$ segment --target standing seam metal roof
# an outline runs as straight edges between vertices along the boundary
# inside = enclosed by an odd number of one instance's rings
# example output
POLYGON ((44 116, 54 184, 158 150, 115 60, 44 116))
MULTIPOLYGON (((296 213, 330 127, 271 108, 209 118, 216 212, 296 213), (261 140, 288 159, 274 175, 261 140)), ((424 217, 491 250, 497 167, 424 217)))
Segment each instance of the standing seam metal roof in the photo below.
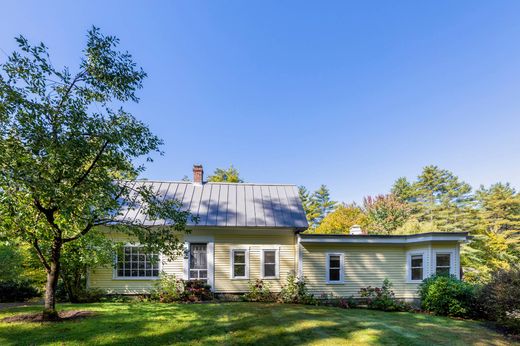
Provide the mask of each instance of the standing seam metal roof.
MULTIPOLYGON (((199 218, 198 223, 189 221, 188 226, 243 227, 288 228, 306 229, 308 225, 296 185, 235 183, 217 183, 209 182, 202 184, 195 184, 191 182, 181 182, 149 181, 129 181, 127 187, 133 190, 146 185, 163 200, 168 199, 176 199, 182 203, 182 209, 190 212, 199 218)), ((143 212, 144 206, 137 197, 137 192, 130 195, 129 205, 119 216, 116 220, 128 222, 142 223, 146 225, 166 225, 166 220, 148 220, 143 212)))

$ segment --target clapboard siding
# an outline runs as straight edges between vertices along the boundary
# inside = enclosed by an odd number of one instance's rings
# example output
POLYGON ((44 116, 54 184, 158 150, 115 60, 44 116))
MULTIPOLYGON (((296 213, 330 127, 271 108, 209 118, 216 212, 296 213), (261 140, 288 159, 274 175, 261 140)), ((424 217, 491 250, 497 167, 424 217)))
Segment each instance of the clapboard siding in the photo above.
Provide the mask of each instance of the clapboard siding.
MULTIPOLYGON (((425 250, 425 272, 428 274, 433 272, 430 255, 432 247, 430 243, 410 246, 403 245, 335 244, 306 244, 301 246, 302 256, 302 272, 307 281, 310 292, 318 296, 325 294, 343 297, 353 296, 358 297, 360 288, 369 286, 376 287, 381 287, 383 280, 387 277, 392 283, 396 298, 417 298, 418 283, 407 283, 407 251, 425 250), (327 284, 326 279, 326 255, 330 252, 344 254, 344 284, 327 284)), ((449 243, 451 244, 435 245, 435 248, 450 249, 457 249, 457 243, 449 243)))

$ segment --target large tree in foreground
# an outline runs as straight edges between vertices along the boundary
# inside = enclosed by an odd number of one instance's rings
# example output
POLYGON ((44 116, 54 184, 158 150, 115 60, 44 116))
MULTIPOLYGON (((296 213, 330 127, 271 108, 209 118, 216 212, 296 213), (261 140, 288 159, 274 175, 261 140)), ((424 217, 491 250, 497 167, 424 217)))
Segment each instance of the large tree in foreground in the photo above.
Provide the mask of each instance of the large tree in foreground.
POLYGON ((113 223, 116 215, 124 208, 132 207, 130 200, 146 205, 144 212, 149 219, 167 219, 172 226, 153 229, 141 222, 113 225, 121 231, 132 235, 150 251, 160 251, 173 257, 182 248, 176 237, 178 232, 184 231, 189 213, 181 211, 178 201, 158 199, 145 185, 135 187, 124 182, 136 177, 145 167, 134 164, 136 158, 144 157, 148 159, 150 154, 158 151, 162 141, 150 132, 149 128, 122 108, 123 103, 130 101, 137 102, 136 91, 142 87, 145 72, 134 63, 129 53, 117 50, 118 39, 112 36, 104 36, 95 27, 87 33, 87 42, 79 67, 75 70, 53 67, 45 44, 32 45, 23 37, 16 38, 19 47, 0 68, 0 236, 29 242, 47 273, 44 316, 49 319, 57 317, 55 306, 55 292, 64 248, 73 243, 79 246, 89 246, 84 237, 96 227, 113 223))

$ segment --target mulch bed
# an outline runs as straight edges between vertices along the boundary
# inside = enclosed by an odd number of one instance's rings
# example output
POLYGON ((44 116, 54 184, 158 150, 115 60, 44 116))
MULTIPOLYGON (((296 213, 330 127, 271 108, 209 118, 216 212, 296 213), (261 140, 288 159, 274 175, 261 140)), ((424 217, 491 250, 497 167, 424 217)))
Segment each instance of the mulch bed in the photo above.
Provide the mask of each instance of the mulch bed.
MULTIPOLYGON (((93 316, 95 313, 91 311, 73 310, 68 310, 66 311, 61 311, 57 314, 59 314, 59 321, 66 321, 80 319, 93 316)), ((14 322, 44 322, 42 313, 34 313, 30 314, 21 314, 5 318, 0 321, 9 323, 14 322)))

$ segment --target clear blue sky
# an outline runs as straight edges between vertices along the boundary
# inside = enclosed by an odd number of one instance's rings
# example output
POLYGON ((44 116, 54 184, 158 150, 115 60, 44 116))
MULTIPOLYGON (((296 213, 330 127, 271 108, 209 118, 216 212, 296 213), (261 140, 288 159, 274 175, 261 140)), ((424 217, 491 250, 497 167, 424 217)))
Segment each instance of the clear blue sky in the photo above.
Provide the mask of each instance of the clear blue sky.
POLYGON ((174 180, 190 175, 192 163, 203 163, 206 171, 235 164, 247 181, 303 184, 312 189, 323 183, 329 186, 335 199, 343 201, 361 200, 364 195, 387 192, 398 176, 415 177, 425 165, 434 164, 450 170, 475 187, 500 181, 507 181, 520 188, 520 1, 514 1, 223 1, 191 1, 88 1, 46 2, 5 1, 0 9, 0 48, 8 53, 15 48, 13 37, 21 33, 33 41, 44 41, 51 49, 53 62, 76 67, 88 28, 94 24, 108 34, 116 35, 149 75, 140 94, 141 102, 128 108, 165 140, 165 154, 150 165, 144 177, 174 180))

